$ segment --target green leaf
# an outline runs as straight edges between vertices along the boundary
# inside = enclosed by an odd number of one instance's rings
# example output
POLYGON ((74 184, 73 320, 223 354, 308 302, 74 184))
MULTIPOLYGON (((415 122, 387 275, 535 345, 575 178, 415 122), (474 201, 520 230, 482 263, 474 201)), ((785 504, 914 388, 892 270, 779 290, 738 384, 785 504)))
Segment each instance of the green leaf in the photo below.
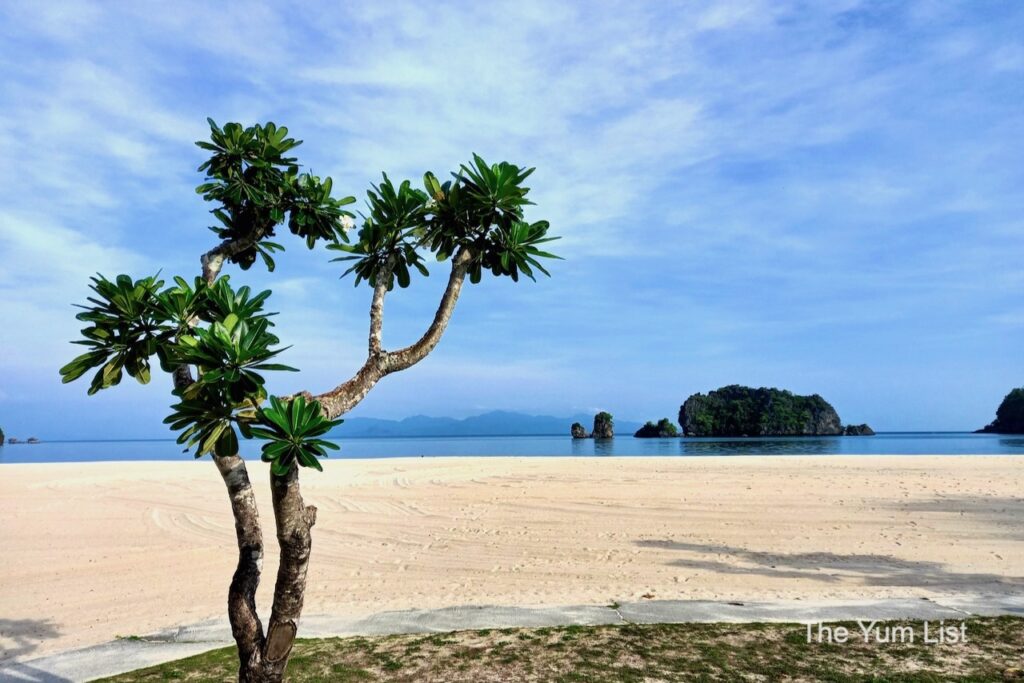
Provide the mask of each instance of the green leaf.
POLYGON ((59 371, 62 376, 62 383, 68 383, 77 379, 90 369, 103 364, 106 361, 107 355, 104 351, 94 351, 80 355, 64 366, 59 371))
POLYGON ((139 383, 144 385, 149 383, 151 379, 151 374, 149 365, 147 363, 140 366, 138 370, 134 375, 135 378, 139 383))
POLYGON ((232 427, 228 426, 222 433, 217 440, 215 447, 215 455, 221 457, 237 455, 239 451, 239 446, 236 433, 232 427))
POLYGON ((434 174, 428 171, 428 172, 424 174, 424 186, 426 190, 435 200, 439 201, 443 199, 444 195, 440 184, 434 174))
POLYGON ((395 268, 395 274, 397 278, 399 286, 402 288, 407 288, 410 284, 410 274, 407 267, 404 262, 399 262, 395 268))
POLYGON ((261 364, 253 365, 252 368, 255 369, 271 371, 281 371, 298 372, 298 369, 287 365, 270 363, 266 364, 261 364))

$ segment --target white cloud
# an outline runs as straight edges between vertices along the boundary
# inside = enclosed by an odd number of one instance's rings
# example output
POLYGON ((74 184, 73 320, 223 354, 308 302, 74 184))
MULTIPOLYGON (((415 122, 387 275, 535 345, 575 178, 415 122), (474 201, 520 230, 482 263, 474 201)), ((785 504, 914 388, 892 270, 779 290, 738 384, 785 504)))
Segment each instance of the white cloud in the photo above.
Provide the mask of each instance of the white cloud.
MULTIPOLYGON (((0 112, 0 167, 3 318, 20 322, 1 333, 7 356, 26 368, 47 366, 76 326, 66 304, 82 298, 89 273, 194 266, 197 253, 209 247, 202 206, 192 192, 198 155, 190 142, 205 135, 205 116, 246 121, 275 119, 309 142, 299 153, 313 170, 335 176, 335 186, 357 196, 382 171, 418 179, 423 170, 452 170, 472 153, 536 166, 533 217, 548 217, 564 240, 553 247, 571 260, 555 265, 556 280, 535 286, 471 288, 444 347, 458 353, 459 376, 476 381, 500 352, 514 376, 565 382, 574 359, 612 355, 642 371, 646 351, 638 336, 662 345, 679 373, 702 371, 686 363, 687 354, 752 367, 743 338, 758 332, 781 339, 797 330, 834 335, 851 316, 866 326, 921 320, 937 308, 984 332, 1016 319, 999 308, 1022 277, 1010 257, 1020 249, 1019 105, 1004 94, 1022 63, 1020 46, 982 17, 942 2, 891 6, 845 0, 798 7, 772 2, 554 4, 539 1, 426 4, 420 2, 225 6, 204 4, 6 3, 0 10, 0 65, 5 71, 0 112), (553 340, 539 365, 518 334, 553 340)), ((365 344, 366 292, 335 281, 339 270, 295 246, 270 278, 251 270, 237 280, 275 287, 283 341, 297 344, 288 360, 308 371, 283 381, 331 384, 359 364, 365 344)), ((435 302, 437 288, 427 285, 389 300, 388 336, 395 342, 416 337, 435 302)), ((443 383, 428 366, 406 380, 422 387, 443 383)), ((581 388, 565 404, 589 404, 581 388)), ((482 388, 472 401, 491 405, 482 388)))
POLYGON ((25 389, 57 384, 57 368, 82 350, 68 345, 82 325, 74 319, 75 310, 71 304, 85 302, 89 277, 100 271, 108 273, 133 272, 145 266, 148 260, 134 252, 112 244, 103 244, 77 231, 66 228, 44 217, 6 211, 0 214, 0 251, 3 255, 4 267, 0 272, 0 327, 0 347, 4 348, 5 380, 10 386, 25 389))

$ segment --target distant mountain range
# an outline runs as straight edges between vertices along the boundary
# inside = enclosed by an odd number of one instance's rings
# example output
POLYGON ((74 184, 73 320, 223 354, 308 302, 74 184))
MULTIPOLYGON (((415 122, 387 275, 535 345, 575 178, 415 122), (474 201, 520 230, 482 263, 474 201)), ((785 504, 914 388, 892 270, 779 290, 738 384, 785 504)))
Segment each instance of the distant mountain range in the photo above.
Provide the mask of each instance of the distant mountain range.
MULTIPOLYGON (((417 415, 400 420, 392 420, 358 417, 346 419, 344 423, 331 432, 338 437, 351 437, 492 436, 563 435, 569 438, 571 423, 580 421, 589 431, 593 425, 593 415, 580 414, 568 417, 539 416, 507 411, 494 411, 463 419, 417 415)), ((614 426, 616 433, 630 437, 641 426, 638 422, 616 420, 614 426)))

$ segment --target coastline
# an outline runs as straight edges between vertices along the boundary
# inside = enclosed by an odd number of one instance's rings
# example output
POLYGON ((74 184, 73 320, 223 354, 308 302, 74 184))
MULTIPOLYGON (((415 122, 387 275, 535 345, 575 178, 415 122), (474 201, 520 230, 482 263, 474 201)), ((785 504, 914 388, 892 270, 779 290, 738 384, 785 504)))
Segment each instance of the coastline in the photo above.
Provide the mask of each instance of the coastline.
MULTIPOLYGON (((323 473, 303 472, 304 497, 319 508, 305 612, 357 616, 388 610, 474 604, 539 606, 657 600, 854 600, 945 596, 967 591, 995 595, 1024 595, 1024 497, 1024 460, 1014 456, 869 456, 547 457, 444 457, 329 460, 323 473)), ((0 567, 0 603, 5 620, 1 659, 33 657, 223 616, 226 589, 237 554, 225 490, 211 463, 204 461, 5 464, 0 482, 0 537, 7 557, 0 567)), ((269 547, 258 602, 268 608, 277 563, 264 464, 250 463, 269 547)))
MULTIPOLYGON (((342 451, 332 455, 328 462, 366 458, 371 459, 459 457, 647 457, 651 456, 688 457, 750 455, 790 456, 795 455, 835 456, 900 455, 1024 455, 1024 436, 948 431, 944 432, 881 432, 869 437, 834 436, 766 437, 702 437, 636 438, 627 435, 611 439, 572 439, 565 435, 547 435, 425 436, 352 437, 341 439, 342 451)), ((17 463, 151 461, 184 463, 189 458, 173 438, 155 439, 45 440, 35 445, 18 444, 0 449, 0 466, 17 463)), ((242 441, 242 454, 249 460, 259 460, 259 442, 242 441)))

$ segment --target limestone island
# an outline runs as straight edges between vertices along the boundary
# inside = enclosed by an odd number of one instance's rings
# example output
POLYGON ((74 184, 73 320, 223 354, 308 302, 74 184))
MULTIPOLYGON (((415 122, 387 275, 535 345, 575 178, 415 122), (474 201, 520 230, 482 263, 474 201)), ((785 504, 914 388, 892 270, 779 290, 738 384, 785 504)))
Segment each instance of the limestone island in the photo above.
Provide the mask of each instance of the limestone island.
POLYGON ((1024 387, 1011 390, 1002 401, 996 412, 996 419, 985 427, 977 431, 977 433, 1024 434, 1024 387))
POLYGON ((788 391, 774 388, 752 388, 739 385, 731 385, 703 394, 692 394, 679 409, 679 420, 684 436, 705 437, 804 436, 874 435, 873 430, 866 424, 844 427, 835 409, 819 395, 801 396, 788 391))
POLYGON ((663 418, 656 423, 649 421, 634 433, 634 437, 639 438, 670 438, 679 436, 678 427, 667 418, 663 418))
POLYGON ((614 438, 613 417, 610 413, 602 411, 596 414, 594 418, 594 425, 592 433, 588 433, 583 425, 577 422, 572 424, 570 431, 572 438, 577 439, 593 438, 598 439, 614 438))

